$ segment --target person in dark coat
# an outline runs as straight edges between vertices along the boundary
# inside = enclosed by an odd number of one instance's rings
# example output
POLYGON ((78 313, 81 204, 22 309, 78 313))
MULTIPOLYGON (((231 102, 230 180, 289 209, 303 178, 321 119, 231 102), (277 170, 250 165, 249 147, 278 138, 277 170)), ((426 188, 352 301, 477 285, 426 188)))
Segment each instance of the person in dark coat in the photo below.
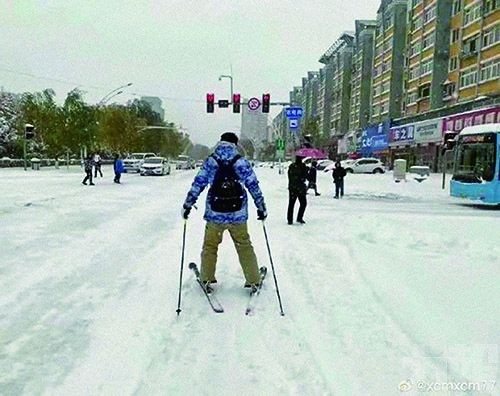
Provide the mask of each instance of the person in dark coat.
POLYGON ((307 179, 309 183, 308 184, 307 190, 312 189, 313 189, 315 193, 315 197, 316 196, 322 195, 317 191, 317 161, 312 161, 311 166, 308 171, 308 174, 307 179))
POLYGON ((302 157, 297 156, 295 162, 290 165, 288 171, 288 179, 289 183, 288 187, 289 191, 289 200, 287 216, 287 220, 289 225, 293 224, 294 205, 298 198, 300 204, 297 219, 297 223, 305 224, 303 218, 307 204, 306 194, 307 190, 306 181, 308 173, 307 167, 302 161, 302 157))
POLYGON ((121 174, 122 174, 124 170, 124 166, 123 162, 120 158, 120 154, 116 154, 114 160, 114 171, 115 175, 114 182, 118 184, 120 184, 120 182, 121 174))
POLYGON ((332 173, 333 178, 335 185, 335 194, 334 198, 337 199, 339 198, 339 194, 340 192, 340 197, 343 197, 344 193, 344 178, 346 175, 346 170, 342 167, 340 162, 338 160, 335 164, 335 167, 332 173))
POLYGON ((84 170, 86 174, 85 178, 83 179, 82 184, 87 185, 87 181, 89 180, 90 181, 89 185, 95 185, 93 182, 92 175, 92 171, 93 163, 92 156, 90 153, 84 160, 84 170))

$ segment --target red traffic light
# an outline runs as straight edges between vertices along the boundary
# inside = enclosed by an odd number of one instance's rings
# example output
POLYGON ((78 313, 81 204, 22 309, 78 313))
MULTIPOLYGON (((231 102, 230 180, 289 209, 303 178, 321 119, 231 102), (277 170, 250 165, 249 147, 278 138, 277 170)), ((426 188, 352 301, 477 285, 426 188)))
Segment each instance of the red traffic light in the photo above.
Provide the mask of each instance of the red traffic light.
POLYGON ((262 113, 269 113, 270 107, 270 94, 268 93, 262 95, 262 113))
POLYGON ((240 113, 241 105, 241 95, 239 94, 233 94, 233 101, 232 99, 233 107, 233 113, 240 113))
POLYGON ((215 100, 215 95, 212 93, 207 93, 206 98, 206 106, 207 113, 212 113, 214 112, 215 100))

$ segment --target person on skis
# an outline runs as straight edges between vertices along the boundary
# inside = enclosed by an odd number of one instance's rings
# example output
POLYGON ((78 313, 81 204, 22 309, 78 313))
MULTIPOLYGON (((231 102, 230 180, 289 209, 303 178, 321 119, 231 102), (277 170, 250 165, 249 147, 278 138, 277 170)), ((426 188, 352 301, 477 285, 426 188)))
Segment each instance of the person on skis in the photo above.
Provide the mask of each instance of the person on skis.
POLYGON ((248 210, 248 198, 244 186, 250 193, 257 209, 258 220, 264 220, 267 216, 266 205, 256 176, 249 161, 237 153, 238 136, 230 131, 223 134, 212 155, 207 158, 194 180, 183 205, 182 212, 183 219, 187 219, 193 206, 204 189, 210 185, 206 201, 204 218, 206 222, 201 258, 200 280, 208 291, 212 291, 210 285, 217 282, 215 275, 218 247, 222 240, 224 231, 228 231, 234 243, 244 275, 246 282, 244 287, 251 287, 253 291, 259 287, 261 280, 257 259, 247 230, 248 210))
POLYGON ((297 216, 297 222, 301 224, 305 224, 303 218, 307 204, 307 200, 306 196, 307 190, 306 181, 308 172, 306 166, 303 162, 303 158, 297 155, 295 162, 290 165, 288 171, 288 179, 289 199, 287 215, 287 220, 289 225, 293 224, 294 207, 297 199, 298 199, 300 204, 297 216))

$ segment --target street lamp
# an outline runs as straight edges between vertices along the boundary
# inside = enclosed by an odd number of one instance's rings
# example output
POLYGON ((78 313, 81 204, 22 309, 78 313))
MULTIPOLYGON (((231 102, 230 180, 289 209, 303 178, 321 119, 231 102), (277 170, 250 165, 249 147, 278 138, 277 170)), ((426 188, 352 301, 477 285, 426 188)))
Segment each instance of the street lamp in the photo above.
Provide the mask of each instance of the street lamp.
POLYGON ((233 95, 233 77, 230 75, 220 75, 219 77, 219 81, 222 81, 223 78, 227 78, 230 79, 230 83, 231 99, 232 101, 233 95))
POLYGON ((117 95, 123 92, 122 89, 128 87, 132 85, 132 83, 129 83, 114 89, 106 94, 98 103, 98 106, 102 104, 106 101, 117 95), (113 94, 118 91, 119 91, 121 92, 115 94, 114 96, 113 94), (109 95, 113 95, 112 96, 109 95))

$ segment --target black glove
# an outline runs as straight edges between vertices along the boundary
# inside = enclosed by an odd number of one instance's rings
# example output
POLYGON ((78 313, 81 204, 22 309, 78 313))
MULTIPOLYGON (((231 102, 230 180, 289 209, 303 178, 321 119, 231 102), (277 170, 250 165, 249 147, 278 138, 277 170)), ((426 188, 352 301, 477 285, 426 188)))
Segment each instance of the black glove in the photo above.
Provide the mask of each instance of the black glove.
POLYGON ((181 214, 183 218, 187 220, 191 210, 191 207, 184 205, 181 211, 181 214))
POLYGON ((264 210, 258 209, 257 212, 257 219, 261 221, 265 220, 267 217, 267 212, 264 208, 264 210))

